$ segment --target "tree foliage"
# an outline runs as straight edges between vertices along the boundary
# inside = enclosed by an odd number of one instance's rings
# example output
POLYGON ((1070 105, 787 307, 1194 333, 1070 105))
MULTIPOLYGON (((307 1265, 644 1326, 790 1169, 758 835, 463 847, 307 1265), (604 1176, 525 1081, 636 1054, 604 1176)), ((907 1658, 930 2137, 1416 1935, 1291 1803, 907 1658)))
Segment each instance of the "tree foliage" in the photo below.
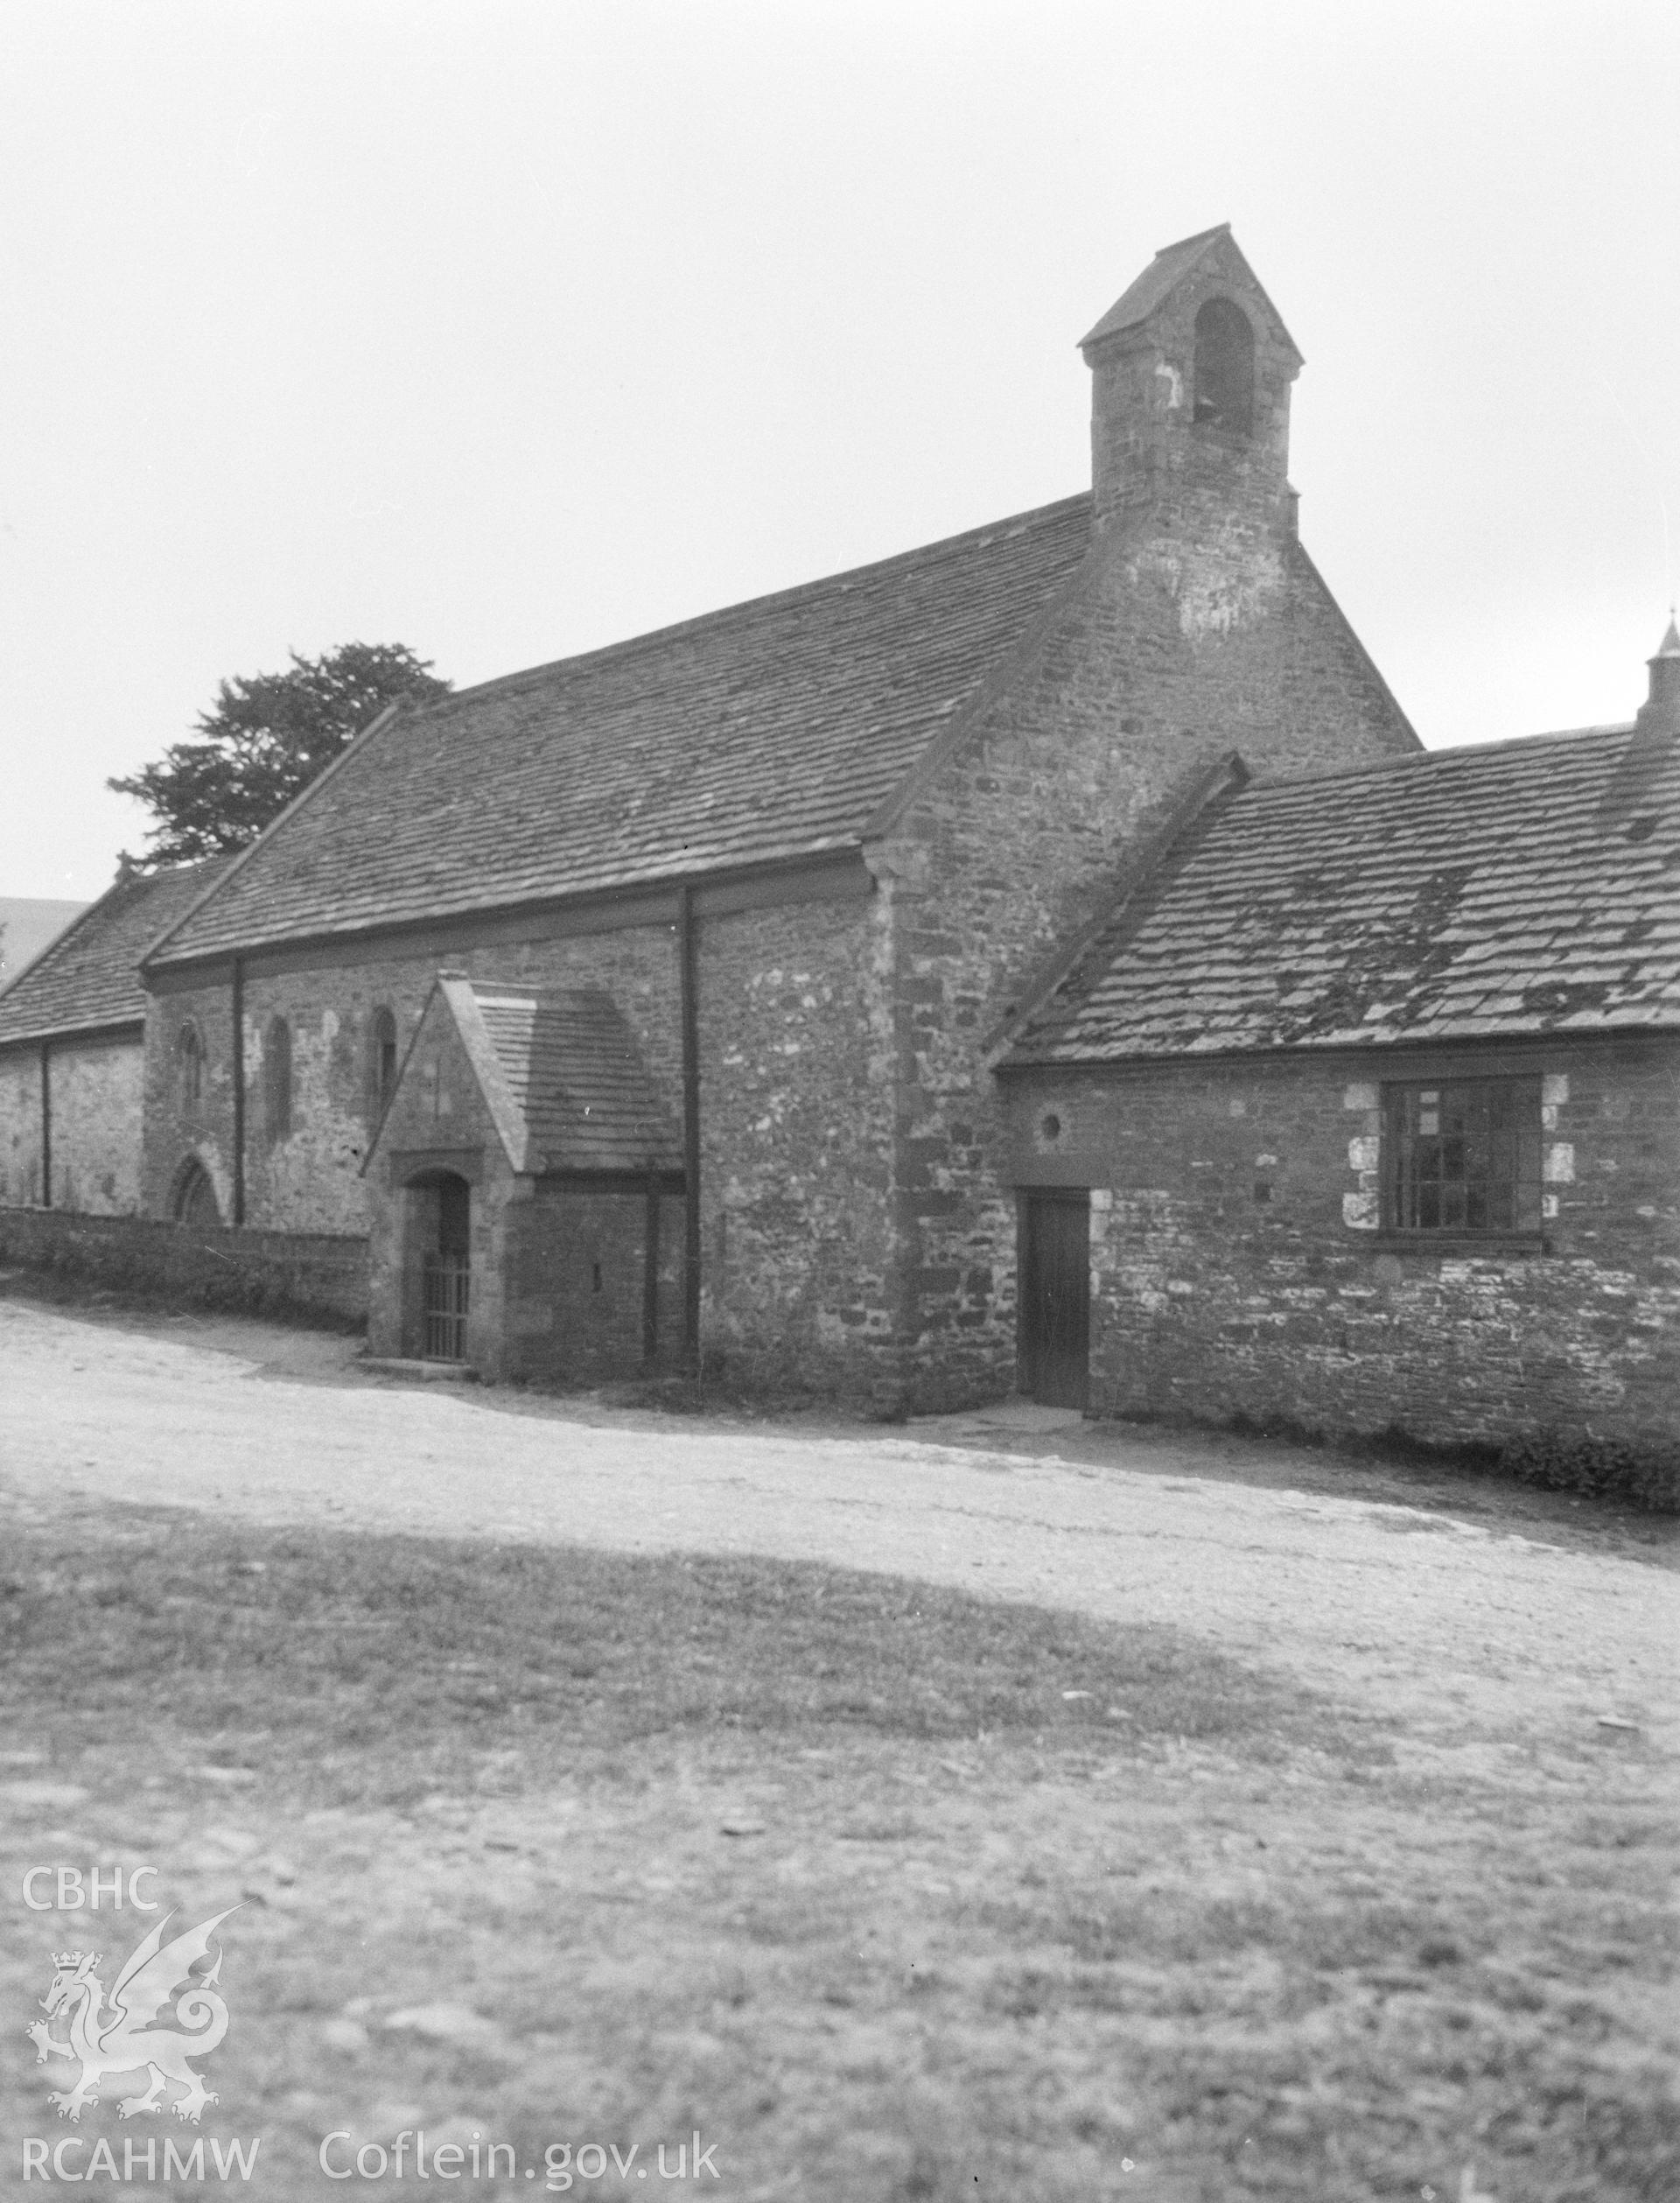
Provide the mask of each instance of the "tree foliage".
POLYGON ((158 866, 231 852, 244 847, 390 703, 403 698, 430 702, 451 688, 405 645, 352 642, 311 660, 293 653, 290 671, 223 680, 214 706, 199 718, 196 737, 171 745, 161 759, 107 785, 138 799, 158 821, 148 832, 144 866, 158 866))

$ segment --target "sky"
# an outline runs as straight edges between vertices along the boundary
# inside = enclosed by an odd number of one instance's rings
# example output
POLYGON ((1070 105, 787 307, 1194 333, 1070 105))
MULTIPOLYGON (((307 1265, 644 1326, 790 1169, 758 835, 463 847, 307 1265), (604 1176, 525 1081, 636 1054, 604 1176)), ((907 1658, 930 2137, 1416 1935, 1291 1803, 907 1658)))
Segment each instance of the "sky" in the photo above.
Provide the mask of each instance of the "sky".
POLYGON ((1308 549, 1430 747, 1629 718, 1642 698, 1680 563, 1680 17, 1673 0, 1366 2, 843 0, 5 0, 0 41, 0 895, 94 897, 146 837, 147 814, 103 787, 189 733, 221 680, 354 641, 406 642, 464 685, 914 546, 1087 486, 1089 387, 1076 342, 1162 244, 1227 220, 1307 359, 1294 396, 1292 467, 1308 549))

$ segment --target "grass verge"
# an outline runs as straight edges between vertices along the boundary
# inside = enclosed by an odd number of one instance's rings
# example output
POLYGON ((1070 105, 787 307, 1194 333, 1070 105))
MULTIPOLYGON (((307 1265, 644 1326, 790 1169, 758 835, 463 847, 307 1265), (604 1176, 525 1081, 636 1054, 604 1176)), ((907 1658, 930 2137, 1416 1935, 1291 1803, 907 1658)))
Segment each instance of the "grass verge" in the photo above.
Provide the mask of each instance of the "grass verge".
MULTIPOLYGON (((1119 1628, 882 1577, 739 1558, 648 1558, 237 1526, 142 1510, 49 1518, 38 1509, 12 1526, 4 1572, 4 1870, 15 1893, 25 1865, 154 1864, 159 1897, 197 1919, 236 1901, 223 1978, 236 2021, 207 2076, 221 2094, 205 2130, 263 2136, 264 2193, 321 2193, 321 2136, 512 2143, 517 2176, 459 2181, 460 2194, 638 2192, 656 2147, 703 2133, 729 2197, 1096 2199, 1131 2193, 1163 2203, 1278 2193, 1319 2203, 1457 2193, 1465 2173, 1501 2203, 1639 2203, 1680 2190, 1680 2123, 1662 2056, 1670 1828, 1637 1738, 1606 1736, 1595 1758, 1537 1755, 1511 1780, 1455 1774, 1369 1709, 1331 1702, 1170 1631, 1119 1628)), ((15 1912, 8 2007, 32 2017, 50 1948, 96 1938, 118 1963, 146 1919, 15 1912)), ((14 2045, 13 2102, 24 2131, 57 2136, 41 2073, 14 2045)), ((410 2166, 376 2192, 436 2196, 410 2166)), ((119 2136, 109 2104, 84 2129, 119 2136)))

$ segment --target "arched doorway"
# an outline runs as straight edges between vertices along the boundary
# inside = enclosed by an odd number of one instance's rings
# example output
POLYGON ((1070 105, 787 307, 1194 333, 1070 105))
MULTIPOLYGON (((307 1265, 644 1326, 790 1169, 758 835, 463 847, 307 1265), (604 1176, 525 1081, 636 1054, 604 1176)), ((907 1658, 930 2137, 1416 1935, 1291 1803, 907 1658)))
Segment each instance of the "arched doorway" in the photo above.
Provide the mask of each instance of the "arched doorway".
POLYGON ((471 1189, 467 1180, 454 1173, 438 1170, 411 1184, 409 1189, 410 1260, 417 1263, 419 1272, 420 1352, 426 1360, 458 1363, 466 1359, 471 1290, 471 1189))
POLYGON ((219 1228, 222 1221, 212 1180, 198 1157, 191 1156, 184 1162, 176 1176, 171 1203, 172 1218, 178 1224, 219 1228))

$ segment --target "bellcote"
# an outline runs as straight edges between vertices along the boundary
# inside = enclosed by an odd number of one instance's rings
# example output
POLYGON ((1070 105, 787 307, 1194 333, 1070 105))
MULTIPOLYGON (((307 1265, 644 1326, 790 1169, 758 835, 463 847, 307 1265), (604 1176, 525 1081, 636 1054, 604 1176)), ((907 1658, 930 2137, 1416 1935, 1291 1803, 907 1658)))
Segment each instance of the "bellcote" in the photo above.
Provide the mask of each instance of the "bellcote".
POLYGON ((1303 361, 1284 325, 1237 246, 1226 224, 1166 247, 1088 334, 1080 347, 1092 372, 1094 489, 1099 525, 1172 496, 1176 483, 1187 491, 1211 492, 1285 530, 1292 524, 1293 499, 1287 484, 1290 389, 1303 361))

